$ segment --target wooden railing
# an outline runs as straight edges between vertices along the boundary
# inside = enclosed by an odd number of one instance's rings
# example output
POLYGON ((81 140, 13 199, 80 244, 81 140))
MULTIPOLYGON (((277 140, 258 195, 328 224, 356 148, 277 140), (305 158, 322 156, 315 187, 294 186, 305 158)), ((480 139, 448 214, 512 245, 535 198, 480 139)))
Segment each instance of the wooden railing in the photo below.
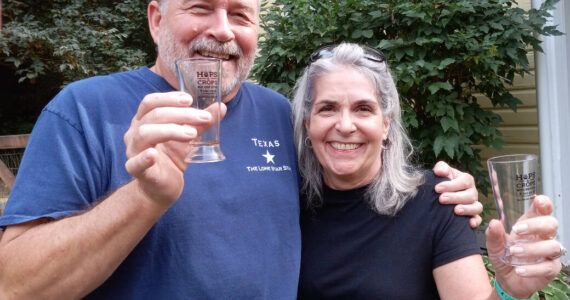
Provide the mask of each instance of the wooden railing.
MULTIPOLYGON (((25 148, 28 142, 30 135, 28 134, 24 134, 22 135, 14 135, 0 136, 0 149, 18 149, 25 148)), ((15 176, 13 173, 8 167, 5 162, 2 161, 0 156, 0 178, 9 189, 13 187, 15 176)))

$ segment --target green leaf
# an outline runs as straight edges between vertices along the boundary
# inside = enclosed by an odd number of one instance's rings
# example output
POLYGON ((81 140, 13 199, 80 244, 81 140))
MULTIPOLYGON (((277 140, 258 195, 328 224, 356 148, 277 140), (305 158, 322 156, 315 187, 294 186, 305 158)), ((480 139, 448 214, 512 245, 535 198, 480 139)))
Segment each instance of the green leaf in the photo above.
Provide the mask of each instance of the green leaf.
POLYGON ((449 157, 453 159, 455 155, 455 150, 458 144, 458 138, 456 135, 452 135, 446 139, 444 145, 444 149, 446 153, 449 157))
POLYGON ((446 58, 442 60, 438 67, 438 69, 442 70, 449 66, 450 65, 454 63, 455 63, 456 60, 453 58, 446 58))
POLYGON ((371 38, 374 34, 373 30, 366 30, 362 31, 362 36, 364 36, 366 38, 371 38))
POLYGON ((445 133, 446 132, 447 132, 449 128, 452 128, 456 130, 456 131, 460 131, 459 130, 458 124, 456 120, 449 117, 443 117, 441 120, 441 125, 445 133))
POLYGON ((452 90, 453 88, 453 86, 448 82, 436 82, 429 85, 428 88, 432 95, 436 93, 441 89, 448 91, 452 90))
POLYGON ((433 150, 436 157, 438 157, 440 153, 443 148, 445 141, 445 137, 440 135, 441 136, 437 136, 434 142, 433 146, 433 150))

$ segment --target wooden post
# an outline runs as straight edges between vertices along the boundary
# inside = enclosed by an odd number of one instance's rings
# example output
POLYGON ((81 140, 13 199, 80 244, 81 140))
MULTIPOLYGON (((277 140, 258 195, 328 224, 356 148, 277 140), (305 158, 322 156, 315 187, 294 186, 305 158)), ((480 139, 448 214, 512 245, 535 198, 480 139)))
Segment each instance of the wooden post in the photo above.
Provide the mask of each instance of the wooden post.
MULTIPOLYGON (((22 135, 16 135, 0 136, 0 149, 14 149, 25 148, 29 139, 30 134, 26 134, 22 135)), ((15 176, 2 160, 0 160, 0 180, 2 180, 8 188, 8 190, 12 188, 15 180, 15 176)))

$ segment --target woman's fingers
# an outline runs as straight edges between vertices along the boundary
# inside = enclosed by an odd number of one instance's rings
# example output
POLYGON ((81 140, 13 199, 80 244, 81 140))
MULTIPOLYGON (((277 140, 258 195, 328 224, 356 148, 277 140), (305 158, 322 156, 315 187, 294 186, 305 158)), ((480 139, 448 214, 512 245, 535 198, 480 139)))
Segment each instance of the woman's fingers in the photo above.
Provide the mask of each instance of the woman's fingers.
POLYGON ((525 243, 516 243, 509 247, 510 254, 515 257, 522 258, 528 257, 529 258, 543 258, 551 260, 560 254, 561 245, 558 241, 554 240, 540 240, 540 241, 525 243))
POLYGON ((514 225, 512 230, 511 235, 515 234, 522 237, 523 239, 526 235, 536 240, 536 238, 545 240, 554 238, 557 232, 558 227, 558 223, 557 219, 551 216, 541 216, 528 219, 521 220, 514 225))
POLYGON ((515 267, 515 273, 522 277, 535 277, 550 278, 554 278, 560 271, 562 266, 559 259, 549 260, 548 259, 542 262, 530 265, 519 266, 515 267))

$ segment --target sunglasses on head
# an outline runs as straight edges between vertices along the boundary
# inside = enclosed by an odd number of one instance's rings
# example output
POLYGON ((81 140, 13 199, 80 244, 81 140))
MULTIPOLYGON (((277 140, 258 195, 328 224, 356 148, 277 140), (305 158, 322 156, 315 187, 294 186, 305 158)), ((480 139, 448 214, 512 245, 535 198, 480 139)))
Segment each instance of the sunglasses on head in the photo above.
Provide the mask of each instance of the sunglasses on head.
MULTIPOLYGON (((309 60, 308 66, 309 66, 316 61, 322 58, 328 58, 332 57, 332 53, 333 49, 339 45, 337 44, 330 45, 324 46, 320 48, 315 51, 310 55, 309 60)), ((369 60, 380 63, 386 61, 385 55, 379 50, 365 45, 359 45, 364 51, 364 57, 369 60)))

